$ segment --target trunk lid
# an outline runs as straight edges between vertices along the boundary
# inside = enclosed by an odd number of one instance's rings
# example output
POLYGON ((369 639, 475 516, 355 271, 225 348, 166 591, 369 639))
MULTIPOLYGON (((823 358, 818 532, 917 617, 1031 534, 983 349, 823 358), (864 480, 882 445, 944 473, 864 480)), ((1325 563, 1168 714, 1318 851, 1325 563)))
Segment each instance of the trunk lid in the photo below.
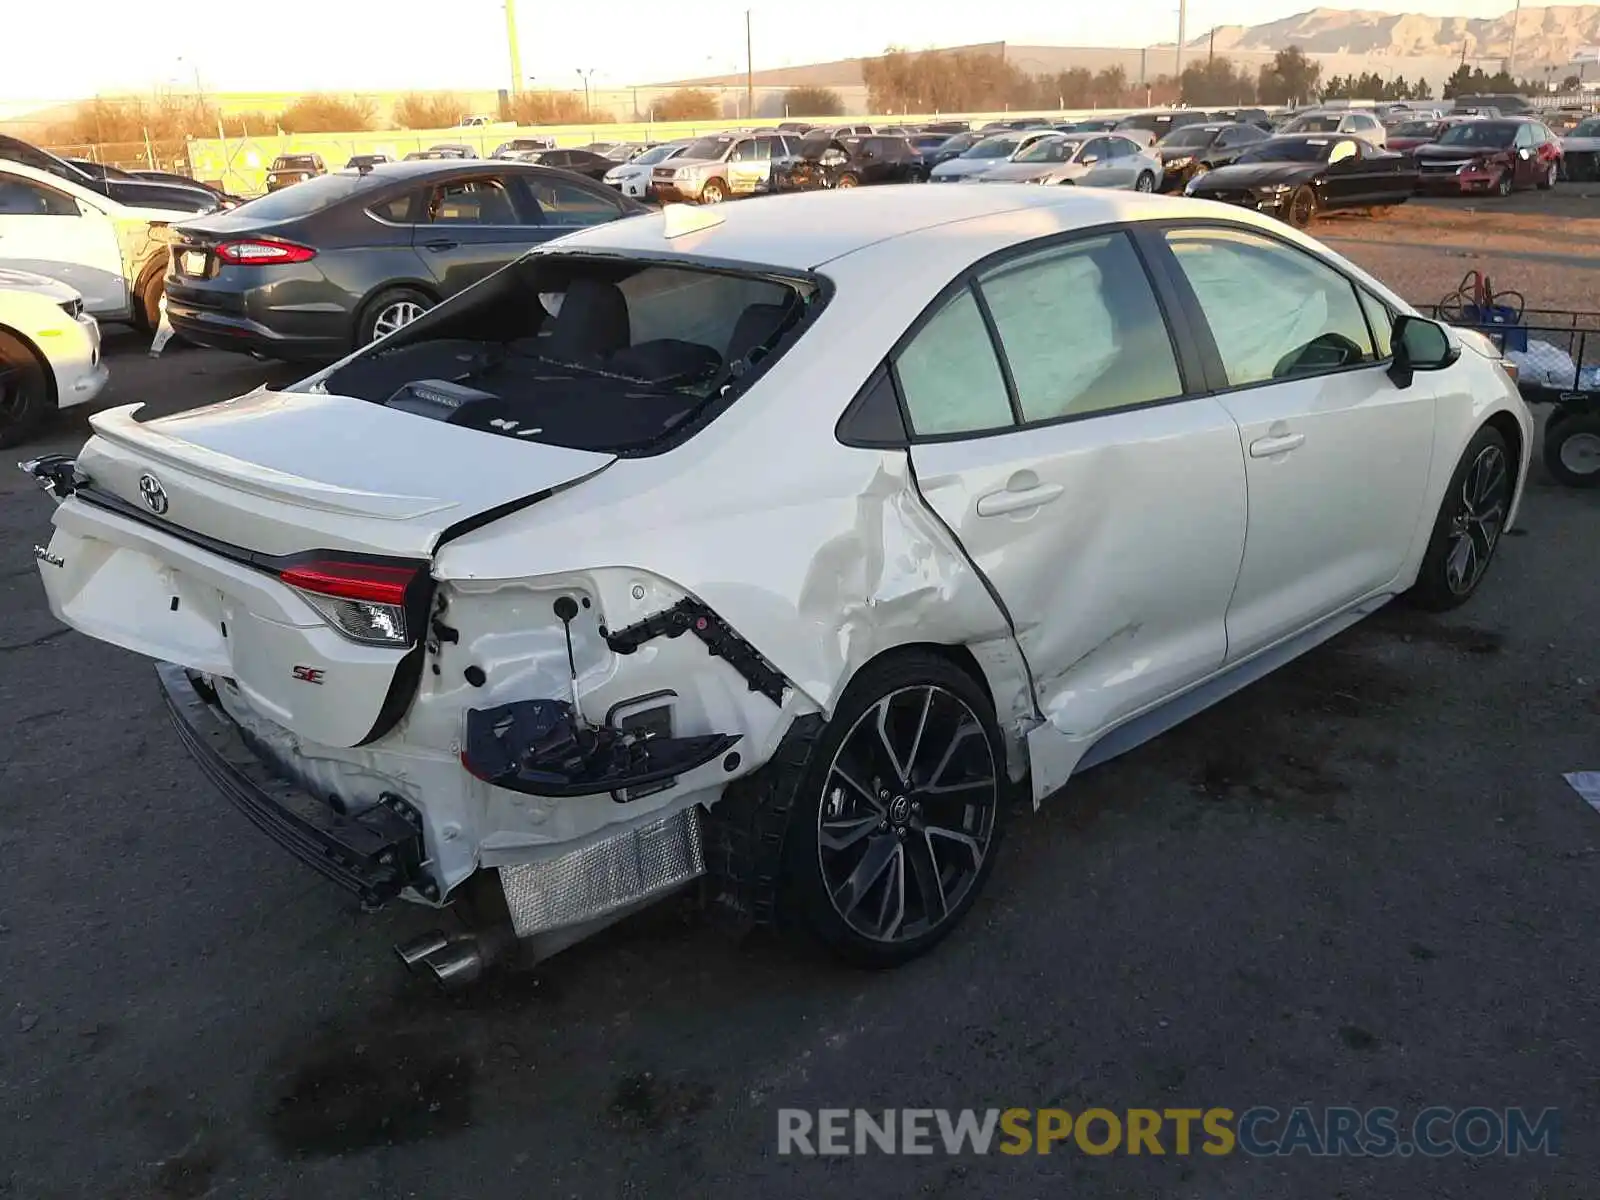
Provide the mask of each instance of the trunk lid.
POLYGON ((167 499, 159 521, 250 551, 283 556, 314 549, 334 549, 425 560, 446 530, 477 515, 571 484, 608 466, 616 456, 497 437, 340 395, 269 391, 262 388, 231 401, 145 422, 134 420, 138 405, 109 410, 90 418, 96 436, 83 448, 77 464, 96 490, 153 513, 140 479, 152 477, 167 499))
POLYGON ((258 712, 292 732, 324 746, 354 746, 385 734, 409 706, 421 668, 431 595, 428 564, 434 550, 456 527, 522 506, 604 469, 615 456, 494 437, 343 396, 259 391, 219 405, 139 424, 131 406, 93 416, 94 435, 76 460, 77 489, 56 509, 54 537, 38 563, 52 610, 60 620, 90 637, 233 681, 258 712), (340 615, 348 593, 325 583, 330 574, 403 589, 392 601, 388 640, 359 636, 362 626, 340 615))

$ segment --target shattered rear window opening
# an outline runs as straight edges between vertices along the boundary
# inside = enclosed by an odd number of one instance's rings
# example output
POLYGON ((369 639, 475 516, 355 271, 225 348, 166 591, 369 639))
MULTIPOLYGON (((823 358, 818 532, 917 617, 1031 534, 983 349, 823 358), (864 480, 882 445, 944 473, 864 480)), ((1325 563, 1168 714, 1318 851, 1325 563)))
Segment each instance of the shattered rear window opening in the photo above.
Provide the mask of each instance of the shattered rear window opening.
POLYGON ((737 396, 750 375, 783 353, 822 296, 817 282, 803 278, 648 261, 551 254, 533 256, 508 268, 423 329, 405 330, 333 371, 324 382, 325 390, 511 439, 625 455, 652 454, 676 444, 737 396))

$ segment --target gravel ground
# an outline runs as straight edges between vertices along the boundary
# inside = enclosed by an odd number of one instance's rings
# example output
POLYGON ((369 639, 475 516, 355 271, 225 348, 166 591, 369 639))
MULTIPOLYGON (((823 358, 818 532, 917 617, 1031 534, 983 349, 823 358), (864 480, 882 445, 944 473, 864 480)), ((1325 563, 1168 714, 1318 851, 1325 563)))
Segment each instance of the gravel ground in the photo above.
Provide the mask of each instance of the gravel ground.
MULTIPOLYGON (((1135 754, 1090 773, 1037 815, 1016 812, 999 870, 965 927, 932 956, 892 974, 848 972, 775 939, 735 945, 684 904, 659 909, 522 977, 445 1000, 397 970, 387 946, 431 923, 418 912, 363 917, 228 810, 186 760, 163 719, 146 661, 62 630, 45 610, 29 546, 44 539, 51 505, 12 472, 0 479, 0 850, 12 871, 0 917, 0 1196, 8 1200, 371 1197, 811 1196, 830 1189, 885 1196, 1313 1197, 1593 1200, 1600 1171, 1600 1033, 1595 905, 1600 823, 1559 774, 1600 767, 1599 494, 1556 489, 1536 464, 1519 529, 1473 603, 1444 620, 1389 610, 1135 754), (796 1161, 775 1155, 779 1106, 1281 1107, 1295 1104, 1558 1106, 1564 1126, 1560 1157, 1432 1160, 1145 1156, 796 1161)), ((190 349, 153 362, 124 341, 114 361, 114 400, 146 399, 169 412, 295 372, 190 349)), ((1394 221, 1328 223, 1369 234, 1353 255, 1419 299, 1452 289, 1464 263, 1389 243, 1394 221)), ((1569 287, 1546 266, 1513 282, 1528 291, 1569 287)), ((66 421, 42 449, 71 449, 82 426, 66 421)))

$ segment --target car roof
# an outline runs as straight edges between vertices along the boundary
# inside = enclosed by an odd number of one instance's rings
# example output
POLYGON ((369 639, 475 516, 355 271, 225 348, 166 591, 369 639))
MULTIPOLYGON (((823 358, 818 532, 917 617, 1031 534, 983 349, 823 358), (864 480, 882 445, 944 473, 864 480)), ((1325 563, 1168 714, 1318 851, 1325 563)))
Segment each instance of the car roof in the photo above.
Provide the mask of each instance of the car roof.
MULTIPOLYGON (((981 187, 884 187, 778 194, 755 203, 726 205, 714 209, 716 224, 676 237, 666 237, 666 212, 648 214, 585 229, 561 239, 555 250, 720 260, 804 271, 882 243, 901 240, 910 254, 948 256, 952 275, 965 264, 962 238, 948 236, 954 225, 1009 214, 1018 214, 1015 239, 1020 242, 1042 234, 1028 214, 1036 212, 1061 222, 1060 228, 1087 227, 1129 219, 1151 219, 1192 206, 1212 216, 1215 207, 1168 197, 1154 197, 1108 189, 1053 189, 1018 184, 981 187)), ((666 211, 690 207, 669 204, 666 211)))

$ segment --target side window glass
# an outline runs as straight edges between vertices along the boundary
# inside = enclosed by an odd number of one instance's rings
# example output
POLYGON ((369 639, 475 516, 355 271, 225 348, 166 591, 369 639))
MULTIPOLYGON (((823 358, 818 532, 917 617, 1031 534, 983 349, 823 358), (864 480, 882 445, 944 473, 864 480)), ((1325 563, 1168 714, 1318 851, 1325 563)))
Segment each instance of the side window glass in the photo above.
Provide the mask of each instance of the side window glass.
POLYGON ((775 138, 767 136, 756 139, 755 144, 755 160, 760 161, 769 161, 773 156, 775 138))
POLYGON ((1259 235, 1242 231, 1171 231, 1165 236, 1206 318, 1232 387, 1321 373, 1377 361, 1353 283, 1313 257, 1259 235))
POLYGON ((1106 156, 1109 143, 1109 138, 1093 138, 1085 145, 1080 155, 1080 161, 1086 162, 1091 159, 1099 159, 1103 160, 1106 156))
POLYGON ((983 277, 979 284, 991 310, 1025 421, 1041 421, 1137 405, 1182 395, 1182 386, 1166 325, 1141 263, 1125 234, 1116 234, 1012 261, 983 277))
POLYGON ((28 180, 0 177, 0 215, 80 216, 77 204, 71 197, 28 180))
POLYGON ((1395 316, 1383 302, 1363 289, 1358 288, 1358 297, 1365 312, 1375 340, 1376 356, 1383 361, 1392 357, 1392 333, 1395 316))
POLYGON ((437 225, 514 225, 520 223, 503 184, 496 180, 464 180, 436 187, 430 196, 428 222, 437 225))
POLYGON ((369 211, 384 221, 396 224, 406 224, 411 222, 411 207, 416 193, 406 193, 369 206, 369 211))
POLYGON ((528 186, 541 211, 544 224, 577 227, 599 224, 616 218, 621 210, 607 197, 596 194, 575 184, 541 179, 529 179, 528 186))
POLYGON ((991 339, 972 291, 964 289, 930 320, 896 359, 895 365, 914 432, 920 436, 989 431, 1014 425, 1008 395, 991 339))
POLYGON ((728 162, 746 162, 755 160, 755 146, 753 141, 747 140, 736 144, 728 158, 728 162))

